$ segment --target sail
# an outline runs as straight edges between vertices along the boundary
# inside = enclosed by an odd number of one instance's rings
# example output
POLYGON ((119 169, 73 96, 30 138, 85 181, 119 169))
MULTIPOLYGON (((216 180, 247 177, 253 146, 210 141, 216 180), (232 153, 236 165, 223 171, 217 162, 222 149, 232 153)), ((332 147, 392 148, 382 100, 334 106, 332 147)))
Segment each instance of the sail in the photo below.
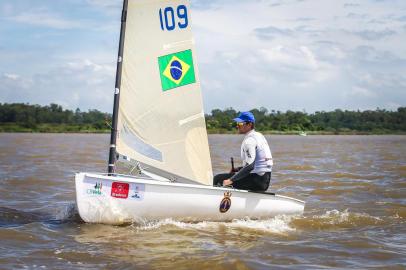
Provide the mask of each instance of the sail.
POLYGON ((120 97, 118 116, 117 152, 123 155, 147 165, 179 177, 195 181, 204 184, 212 184, 212 170, 198 72, 196 64, 196 55, 191 28, 190 10, 188 1, 129 0, 128 5, 122 67, 120 97))

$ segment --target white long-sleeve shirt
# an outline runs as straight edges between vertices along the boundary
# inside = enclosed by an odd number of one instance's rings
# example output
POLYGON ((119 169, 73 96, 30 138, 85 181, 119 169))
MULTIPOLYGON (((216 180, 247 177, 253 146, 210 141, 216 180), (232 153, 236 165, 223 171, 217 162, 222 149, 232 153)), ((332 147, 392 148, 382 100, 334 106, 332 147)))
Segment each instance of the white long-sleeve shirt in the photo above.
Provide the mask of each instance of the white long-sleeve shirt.
POLYGON ((231 178, 231 180, 236 181, 244 177, 250 173, 255 173, 259 175, 263 175, 267 172, 271 172, 272 170, 273 163, 271 151, 267 142, 265 138, 261 133, 252 130, 245 135, 245 136, 241 146, 241 156, 243 167, 238 173, 231 178))

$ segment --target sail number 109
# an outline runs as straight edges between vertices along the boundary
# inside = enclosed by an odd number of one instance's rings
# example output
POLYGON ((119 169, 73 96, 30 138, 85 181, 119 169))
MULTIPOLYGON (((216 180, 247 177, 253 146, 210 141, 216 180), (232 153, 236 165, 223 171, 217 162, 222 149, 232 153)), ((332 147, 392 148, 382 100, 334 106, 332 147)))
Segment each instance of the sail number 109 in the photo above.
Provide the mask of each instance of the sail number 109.
POLYGON ((182 29, 187 27, 188 25, 188 18, 187 9, 185 5, 179 5, 176 9, 176 15, 174 8, 170 7, 167 7, 163 9, 159 9, 159 14, 161 30, 166 31, 164 30, 170 31, 174 30, 177 26, 182 29))

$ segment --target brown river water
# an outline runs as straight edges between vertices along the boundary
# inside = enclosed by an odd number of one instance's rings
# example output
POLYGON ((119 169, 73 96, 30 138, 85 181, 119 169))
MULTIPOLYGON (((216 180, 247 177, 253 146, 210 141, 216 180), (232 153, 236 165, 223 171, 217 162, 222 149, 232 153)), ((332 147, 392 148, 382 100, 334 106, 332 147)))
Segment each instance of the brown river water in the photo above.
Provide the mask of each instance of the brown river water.
MULTIPOLYGON (((92 134, 0 134, 0 269, 354 269, 406 269, 406 136, 268 136, 275 162, 270 191, 306 200, 305 215, 295 217, 281 216, 264 220, 235 220, 231 222, 209 222, 185 223, 174 220, 166 220, 123 226, 94 225, 83 223, 77 213, 75 206, 74 173, 80 171, 104 172, 106 168, 109 136, 92 134)), ((209 139, 214 173, 229 171, 229 156, 238 157, 242 137, 238 135, 210 135, 209 139)))

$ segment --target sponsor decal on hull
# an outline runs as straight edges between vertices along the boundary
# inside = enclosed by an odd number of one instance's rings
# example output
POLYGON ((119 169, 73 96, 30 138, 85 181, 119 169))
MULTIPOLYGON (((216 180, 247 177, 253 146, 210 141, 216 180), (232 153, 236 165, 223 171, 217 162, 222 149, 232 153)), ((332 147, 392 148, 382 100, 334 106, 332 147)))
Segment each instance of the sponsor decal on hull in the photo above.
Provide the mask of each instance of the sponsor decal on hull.
POLYGON ((129 199, 140 201, 141 201, 144 199, 145 185, 146 184, 137 184, 133 183, 135 184, 131 184, 131 187, 129 199))
POLYGON ((229 191, 228 191, 224 193, 224 197, 220 203, 219 210, 221 213, 225 213, 226 212, 230 209, 231 205, 231 197, 232 193, 229 191))
POLYGON ((112 183, 111 193, 111 197, 117 198, 126 199, 128 198, 129 190, 129 183, 115 182, 112 183))
POLYGON ((103 195, 102 189, 103 187, 103 183, 101 182, 96 182, 92 189, 86 189, 86 194, 88 195, 92 195, 99 196, 103 195))

